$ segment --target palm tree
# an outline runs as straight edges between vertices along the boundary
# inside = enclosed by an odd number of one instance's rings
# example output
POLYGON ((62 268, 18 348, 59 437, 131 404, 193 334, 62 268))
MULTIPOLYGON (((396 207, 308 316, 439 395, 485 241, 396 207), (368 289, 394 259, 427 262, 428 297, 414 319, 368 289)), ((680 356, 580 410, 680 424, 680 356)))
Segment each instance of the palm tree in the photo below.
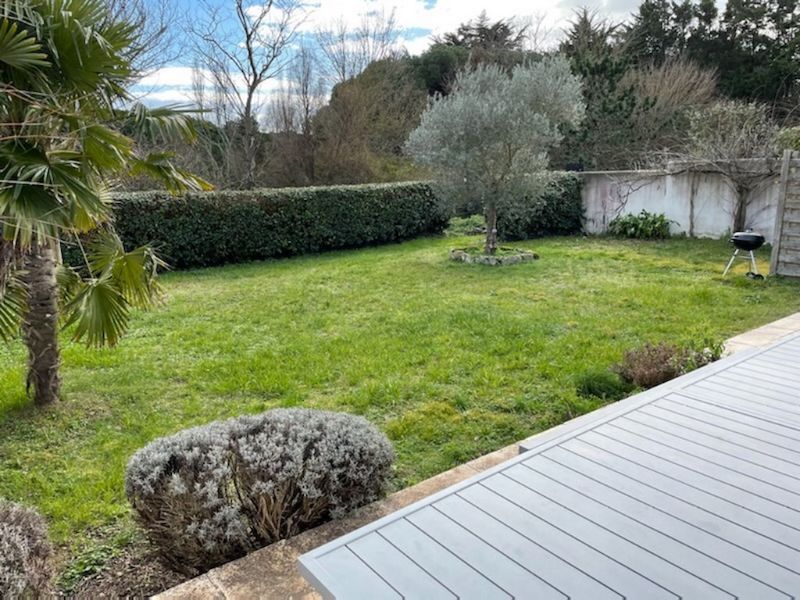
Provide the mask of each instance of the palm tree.
POLYGON ((132 60, 137 32, 135 26, 111 17, 103 0, 0 0, 0 265, 0 336, 8 339, 22 333, 28 349, 28 385, 38 406, 55 402, 60 395, 58 330, 69 326, 74 338, 93 346, 114 345, 126 329, 131 307, 149 307, 160 297, 155 275, 162 264, 149 247, 126 250, 114 232, 110 191, 114 177, 127 173, 145 173, 161 179, 172 192, 209 187, 207 183, 172 165, 166 154, 138 155, 134 141, 120 131, 136 131, 188 139, 194 135, 187 111, 172 107, 151 110, 133 103, 126 89, 135 76, 132 60), (61 256, 61 243, 78 243, 85 259, 82 267, 65 266, 61 256))

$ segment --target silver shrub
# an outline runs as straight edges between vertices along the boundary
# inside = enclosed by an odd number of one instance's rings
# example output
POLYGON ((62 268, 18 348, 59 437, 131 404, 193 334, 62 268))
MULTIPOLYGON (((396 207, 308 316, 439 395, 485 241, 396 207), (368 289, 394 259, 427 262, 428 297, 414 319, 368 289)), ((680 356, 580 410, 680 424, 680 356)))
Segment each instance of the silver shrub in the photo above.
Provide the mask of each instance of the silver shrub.
POLYGON ((231 557, 241 555, 255 547, 254 541, 248 534, 247 519, 234 495, 229 423, 212 423, 208 425, 184 430, 170 436, 157 439, 133 455, 128 465, 126 475, 126 493, 139 521, 168 564, 178 571, 193 574, 207 564, 211 566, 225 562, 231 557))
POLYGON ((277 409, 255 416, 246 416, 190 429, 156 440, 132 456, 126 474, 126 491, 138 520, 171 568, 192 575, 241 556, 252 550, 296 534, 379 498, 385 492, 395 454, 387 437, 365 419, 347 414, 301 409, 277 409))
POLYGON ((11 600, 26 598, 43 598, 51 596, 52 588, 53 568, 51 562, 52 548, 48 540, 47 529, 44 519, 33 510, 14 503, 0 500, 0 598, 11 600))

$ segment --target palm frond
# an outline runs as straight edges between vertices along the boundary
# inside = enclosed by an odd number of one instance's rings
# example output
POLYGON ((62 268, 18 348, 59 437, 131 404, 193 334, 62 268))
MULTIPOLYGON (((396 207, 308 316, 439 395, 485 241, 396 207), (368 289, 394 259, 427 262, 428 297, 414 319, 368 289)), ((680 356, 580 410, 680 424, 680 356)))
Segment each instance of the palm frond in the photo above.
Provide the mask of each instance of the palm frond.
POLYGON ((144 158, 136 158, 131 163, 131 174, 136 175, 145 175, 161 182, 170 192, 175 194, 190 191, 209 190, 213 189, 213 185, 188 171, 174 165, 170 160, 174 156, 170 153, 151 153, 144 158))
POLYGON ((22 317, 26 308, 27 294, 27 288, 18 273, 12 273, 5 278, 4 287, 0 291, 0 339, 7 342, 17 337, 19 333, 22 317))
POLYGON ((123 168, 133 151, 133 140, 109 127, 101 124, 92 124, 81 128, 82 147, 85 158, 101 171, 117 171, 123 168))
POLYGON ((116 233, 109 229, 97 234, 87 248, 87 254, 90 269, 95 276, 101 277, 109 275, 128 303, 138 308, 146 309, 158 304, 163 294, 157 280, 158 272, 168 266, 156 254, 150 246, 143 246, 126 252, 120 239, 116 233))
POLYGON ((0 218, 3 222, 6 238, 19 240, 26 245, 35 237, 57 237, 60 230, 88 231, 109 218, 111 207, 110 197, 105 186, 85 170, 82 151, 60 150, 45 152, 32 145, 26 147, 19 141, 0 144, 0 161, 7 157, 6 163, 0 162, 0 218))
POLYGON ((87 269, 78 269, 61 265, 57 274, 61 297, 64 327, 75 326, 72 338, 77 341, 84 340, 88 346, 114 346, 127 329, 131 307, 146 309, 156 305, 162 299, 162 291, 157 280, 158 271, 166 266, 147 245, 127 252, 116 233, 110 227, 95 231, 93 238, 86 247, 87 269))
POLYGON ((71 199, 69 203, 68 224, 63 227, 70 232, 87 233, 108 222, 111 217, 113 201, 110 191, 103 181, 94 181, 90 174, 86 174, 88 193, 83 196, 71 199))
POLYGON ((110 101, 127 95, 124 90, 133 73, 132 67, 126 59, 122 51, 130 45, 135 37, 135 29, 130 23, 110 22, 106 19, 107 10, 102 0, 59 0, 36 3, 36 11, 46 24, 47 30, 43 40, 43 46, 61 79, 62 89, 70 88, 82 98, 81 103, 99 100, 98 106, 105 102, 110 107, 110 101))
POLYGON ((78 341, 85 340, 87 346, 101 347, 115 345, 126 330, 129 322, 129 307, 123 295, 109 274, 100 278, 82 281, 77 292, 64 308, 65 327, 75 326, 73 340, 78 341))
POLYGON ((19 28, 17 24, 3 18, 0 22, 0 63, 4 63, 11 68, 26 69, 49 66, 46 53, 41 52, 42 46, 38 42, 35 37, 25 30, 19 28))
POLYGON ((150 139, 159 138, 174 141, 192 141, 196 138, 197 133, 192 116, 198 114, 198 110, 189 106, 175 104, 152 108, 147 107, 142 104, 138 103, 131 107, 127 114, 120 114, 120 119, 124 125, 130 128, 136 136, 142 136, 150 139))
POLYGON ((66 306, 78 293, 82 289, 83 280, 78 270, 63 263, 57 266, 56 277, 59 293, 59 305, 62 307, 66 306))

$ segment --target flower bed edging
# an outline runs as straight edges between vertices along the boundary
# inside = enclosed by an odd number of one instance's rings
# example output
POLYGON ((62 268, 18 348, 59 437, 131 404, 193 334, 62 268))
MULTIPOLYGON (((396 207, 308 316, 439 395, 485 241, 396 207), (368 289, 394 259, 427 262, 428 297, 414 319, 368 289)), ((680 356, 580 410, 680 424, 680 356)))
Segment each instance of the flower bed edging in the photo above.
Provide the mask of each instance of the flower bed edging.
POLYGON ((481 264, 491 266, 500 266, 523 263, 539 259, 539 255, 534 252, 528 250, 509 248, 500 248, 507 254, 501 254, 489 255, 481 253, 471 253, 466 249, 454 249, 450 251, 450 259, 454 261, 469 264, 481 264), (516 253, 507 253, 512 251, 516 253))

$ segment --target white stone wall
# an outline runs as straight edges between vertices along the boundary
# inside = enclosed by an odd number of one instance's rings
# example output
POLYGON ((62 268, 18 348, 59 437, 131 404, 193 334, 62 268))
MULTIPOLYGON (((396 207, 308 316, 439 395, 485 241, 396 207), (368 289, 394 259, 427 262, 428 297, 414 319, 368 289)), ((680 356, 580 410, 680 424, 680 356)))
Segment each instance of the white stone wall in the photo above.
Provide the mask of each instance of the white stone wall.
MULTIPOLYGON (((684 172, 673 174, 657 171, 620 171, 616 172, 586 172, 580 174, 583 180, 583 197, 585 212, 585 230, 590 233, 603 233, 613 218, 619 214, 639 213, 642 209, 654 213, 663 213, 674 222, 672 228, 673 233, 685 233, 690 236, 718 238, 731 232, 734 201, 734 193, 721 175, 710 173, 684 172)), ((765 236, 768 242, 772 242, 778 195, 778 177, 759 186, 753 193, 748 206, 747 225, 765 236)))

